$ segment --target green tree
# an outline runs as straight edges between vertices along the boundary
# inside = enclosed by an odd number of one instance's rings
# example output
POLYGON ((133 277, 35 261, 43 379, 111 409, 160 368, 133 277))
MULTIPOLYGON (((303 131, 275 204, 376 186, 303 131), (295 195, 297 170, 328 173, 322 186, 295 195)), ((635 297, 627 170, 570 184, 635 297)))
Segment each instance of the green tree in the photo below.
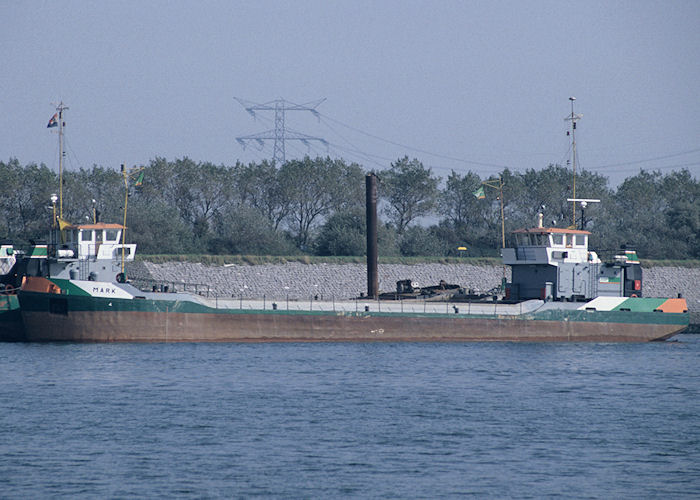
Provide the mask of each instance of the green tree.
POLYGON ((292 255, 298 252, 293 243, 284 233, 277 231, 266 217, 255 208, 240 206, 230 208, 215 219, 215 236, 210 243, 210 252, 220 254, 274 255, 292 255))
POLYGON ((448 178, 444 189, 440 192, 439 203, 439 213, 444 217, 434 229, 433 234, 440 239, 449 254, 456 254, 458 246, 468 245, 470 251, 480 255, 485 252, 492 253, 497 246, 496 234, 500 234, 500 205, 493 191, 484 186, 486 199, 478 199, 474 194, 481 186, 481 180, 477 174, 470 172, 462 176, 453 171, 448 178))
POLYGON ((488 209, 482 212, 482 226, 483 230, 476 234, 476 241, 468 241, 472 247, 479 248, 482 253, 489 255, 493 252, 498 252, 502 245, 503 235, 503 228, 505 228, 506 245, 508 245, 510 233, 515 229, 522 227, 522 216, 517 199, 518 195, 522 192, 522 179, 518 174, 506 168, 500 174, 492 176, 484 181, 485 199, 479 202, 487 204, 488 209), (502 222, 501 210, 500 189, 496 188, 502 181, 503 187, 503 215, 505 220, 502 222))
POLYGON ((252 162, 247 165, 236 164, 236 184, 242 204, 253 207, 268 219, 276 232, 283 220, 288 216, 290 209, 290 201, 285 195, 274 163, 265 160, 258 164, 252 162))
POLYGON ((683 259, 693 257, 700 257, 700 182, 692 178, 688 169, 672 172, 664 176, 661 182, 661 192, 669 206, 664 214, 664 234, 663 241, 672 242, 664 251, 668 258, 683 259))
MULTIPOLYGON (((521 174, 516 174, 515 185, 517 189, 507 191, 510 208, 511 228, 524 227, 532 227, 536 222, 538 213, 543 213, 545 225, 552 225, 551 221, 560 226, 570 226, 573 222, 573 204, 566 199, 573 197, 573 170, 557 165, 550 164, 545 169, 539 170, 529 169, 521 174)), ((576 184, 577 198, 596 198, 606 204, 611 193, 607 185, 607 178, 598 174, 583 170, 577 171, 576 184)), ((597 212, 599 207, 590 206, 589 212, 584 212, 582 220, 581 207, 577 204, 576 208, 577 228, 585 228, 592 222, 590 216, 585 215, 597 212)))
POLYGON ((663 254, 664 245, 660 237, 664 230, 664 222, 662 214, 667 210, 668 204, 661 194, 661 187, 662 177, 660 172, 650 172, 642 170, 638 175, 626 178, 618 187, 613 198, 614 206, 609 209, 609 222, 612 226, 611 235, 608 248, 612 250, 624 245, 636 248, 640 256, 648 258, 663 254))
POLYGON ((177 181, 177 197, 175 202, 178 207, 181 217, 192 226, 196 238, 203 240, 207 238, 209 231, 209 225, 213 217, 219 213, 225 207, 232 202, 234 181, 231 171, 222 166, 217 166, 207 162, 203 163, 196 163, 187 158, 174 162, 174 171, 177 181))
MULTIPOLYGON (((366 222, 365 211, 360 208, 349 212, 338 212, 331 216, 322 227, 316 240, 315 245, 316 255, 357 256, 366 255, 366 222)), ((396 256, 401 255, 398 236, 395 229, 391 225, 379 221, 377 228, 377 243, 379 256, 396 256)))
POLYGON ((364 212, 356 211, 352 212, 338 212, 329 217, 323 225, 315 242, 315 253, 318 255, 349 256, 357 256, 366 254, 366 224, 364 212))
POLYGON ((95 200, 94 208, 99 212, 100 221, 113 222, 122 222, 123 217, 124 193, 124 186, 121 174, 115 170, 95 165, 90 169, 81 169, 77 171, 64 172, 65 187, 64 196, 64 218, 74 223, 93 222, 93 200, 95 200))
POLYGON ((321 220, 336 210, 354 204, 356 199, 362 199, 364 176, 358 165, 346 165, 342 160, 323 159, 319 157, 313 160, 307 156, 303 159, 288 161, 279 169, 278 176, 283 198, 287 200, 290 209, 286 219, 288 227, 298 247, 303 250, 308 250, 312 231, 321 220))
POLYGON ((201 250, 195 244, 190 227, 185 222, 168 203, 158 198, 150 199, 143 197, 135 197, 129 200, 129 208, 127 216, 127 240, 137 244, 138 252, 144 254, 181 254, 197 252, 201 250))
POLYGON ((406 156, 391 164, 391 168, 379 173, 380 181, 380 195, 387 203, 385 213, 396 228, 398 233, 402 234, 411 222, 420 217, 430 215, 436 203, 438 188, 439 178, 434 177, 430 168, 425 168, 421 162, 416 159, 410 160, 406 156))
POLYGON ((438 213, 443 216, 455 227, 465 230, 469 227, 479 224, 481 220, 480 212, 483 212, 483 204, 479 202, 474 193, 481 185, 481 180, 478 175, 470 171, 463 176, 457 173, 453 170, 447 179, 445 187, 439 194, 438 203, 438 213))
POLYGON ((678 258, 682 259, 697 255, 700 239, 698 230, 700 215, 700 183, 691 176, 689 170, 682 170, 663 175, 658 171, 648 171, 642 170, 636 175, 625 179, 618 187, 612 199, 612 205, 606 218, 610 235, 608 239, 614 249, 623 244, 636 248, 641 257, 660 259, 678 258))
POLYGON ((377 243, 379 256, 397 256, 401 255, 399 244, 399 236, 393 225, 379 221, 377 231, 377 237, 378 241, 377 243))
POLYGON ((235 195, 235 170, 222 165, 218 166, 208 162, 196 162, 186 157, 170 162, 162 158, 156 158, 144 171, 144 185, 135 194, 135 198, 159 199, 176 209, 175 213, 189 229, 191 242, 186 245, 197 251, 207 251, 209 239, 215 236, 211 231, 212 220, 230 206, 239 202, 235 195))
POLYGON ((4 214, 3 218, 7 237, 27 241, 32 239, 45 237, 51 224, 51 194, 57 192, 58 185, 57 176, 44 165, 37 165, 33 163, 22 166, 17 159, 12 159, 7 163, 0 163, 0 177, 2 181, 0 185, 0 207, 4 214))
POLYGON ((11 159, 6 163, 0 160, 0 178, 4 180, 0 184, 0 238, 6 238, 11 237, 14 232, 12 226, 13 222, 12 218, 13 204, 13 191, 17 183, 17 176, 15 165, 20 163, 15 159, 11 159))
MULTIPOLYGON (((172 161, 157 157, 145 168, 143 187, 132 190, 129 200, 128 234, 144 253, 189 253, 194 252, 287 254, 310 248, 322 255, 365 254, 364 173, 360 166, 337 160, 307 157, 276 168, 272 163, 226 166, 184 159, 172 161)), ((471 255, 492 255, 500 247, 501 229, 499 191, 486 187, 486 199, 478 200, 472 195, 481 183, 477 174, 452 172, 437 198, 437 179, 416 160, 401 159, 380 175, 380 190, 390 222, 379 221, 379 255, 448 255, 456 253, 456 247, 466 243, 471 255), (441 220, 430 227, 411 226, 418 217, 431 214, 436 201, 441 220)), ((577 208, 577 226, 592 230, 591 247, 600 251, 616 249, 623 244, 634 246, 644 258, 700 258, 700 183, 686 169, 662 175, 659 171, 640 171, 611 191, 604 176, 583 170, 577 175, 577 197, 600 198, 602 203, 588 206, 584 216, 577 208)), ((0 237, 9 237, 18 242, 44 237, 51 222, 50 195, 58 192, 57 174, 43 165, 22 165, 15 159, 0 164, 0 237)), ((571 218, 572 171, 556 164, 540 170, 502 171, 506 232, 535 225, 537 211, 543 211, 546 225, 569 226, 571 218)), ((125 186, 118 170, 97 166, 64 173, 64 218, 78 224, 92 218, 93 198, 104 222, 122 221, 125 186)))
POLYGON ((437 234, 437 226, 426 227, 418 226, 413 226, 406 229, 404 233, 401 235, 400 244, 401 255, 406 256, 444 256, 448 254, 447 242, 437 234))

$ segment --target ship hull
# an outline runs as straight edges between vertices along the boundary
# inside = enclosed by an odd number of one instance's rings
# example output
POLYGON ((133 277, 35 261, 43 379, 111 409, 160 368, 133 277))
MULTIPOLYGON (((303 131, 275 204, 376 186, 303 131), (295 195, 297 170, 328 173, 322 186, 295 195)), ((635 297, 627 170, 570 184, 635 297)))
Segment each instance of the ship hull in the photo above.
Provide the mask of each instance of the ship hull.
POLYGON ((16 295, 0 295, 0 342, 17 342, 26 340, 25 331, 23 325, 18 298, 16 295))
POLYGON ((540 313, 511 316, 491 315, 399 313, 395 312, 359 312, 213 309, 197 304, 166 300, 115 299, 30 292, 21 292, 20 297, 26 337, 29 341, 110 342, 375 342, 423 341, 430 342, 450 341, 601 342, 635 342, 664 340, 683 330, 688 325, 688 315, 638 312, 604 311, 550 310, 540 313))

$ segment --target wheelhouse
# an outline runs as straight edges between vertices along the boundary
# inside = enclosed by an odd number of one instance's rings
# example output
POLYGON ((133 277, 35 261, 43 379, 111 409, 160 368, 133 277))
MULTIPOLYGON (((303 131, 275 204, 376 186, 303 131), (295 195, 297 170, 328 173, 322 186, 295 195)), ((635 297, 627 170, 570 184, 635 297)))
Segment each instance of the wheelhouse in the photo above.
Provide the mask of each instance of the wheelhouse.
POLYGON ((136 246, 132 244, 122 245, 122 234, 125 228, 122 224, 106 223, 93 223, 95 224, 71 225, 66 225, 53 231, 51 245, 53 249, 53 255, 58 258, 70 259, 75 258, 82 260, 88 259, 93 260, 114 259, 121 258, 123 248, 125 260, 133 260, 136 246))

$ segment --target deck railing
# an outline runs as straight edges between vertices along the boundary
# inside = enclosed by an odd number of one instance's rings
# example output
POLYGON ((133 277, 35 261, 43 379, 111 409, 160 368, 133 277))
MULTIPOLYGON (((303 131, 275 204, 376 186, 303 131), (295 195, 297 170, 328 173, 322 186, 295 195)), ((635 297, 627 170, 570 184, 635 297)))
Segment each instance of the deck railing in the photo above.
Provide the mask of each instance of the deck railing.
POLYGON ((190 292, 205 297, 215 297, 212 288, 209 284, 195 283, 189 283, 182 281, 171 281, 135 278, 128 280, 132 285, 141 290, 153 292, 190 292))
POLYGON ((209 284, 143 279, 130 279, 131 284, 144 291, 163 293, 188 292, 198 295, 204 304, 215 309, 226 309, 276 311, 308 311, 346 313, 379 312, 404 313, 421 313, 459 315, 477 314, 492 315, 513 315, 525 313, 533 308, 522 304, 506 304, 495 302, 473 301, 456 302, 428 296, 415 298, 403 298, 398 295, 393 299, 372 299, 365 297, 351 298, 332 295, 312 294, 305 297, 294 294, 277 295, 271 298, 266 295, 258 296, 244 293, 228 295, 217 294, 209 284))
POLYGON ((384 313, 412 313, 462 315, 478 314, 487 315, 517 315, 535 309, 523 303, 515 304, 506 304, 494 302, 455 302, 424 299, 375 300, 364 298, 345 298, 339 300, 332 296, 328 299, 318 299, 314 296, 304 299, 283 297, 271 299, 266 296, 253 298, 240 295, 236 297, 213 296, 204 301, 207 306, 217 309, 259 310, 266 311, 297 311, 351 313, 375 312, 384 313))

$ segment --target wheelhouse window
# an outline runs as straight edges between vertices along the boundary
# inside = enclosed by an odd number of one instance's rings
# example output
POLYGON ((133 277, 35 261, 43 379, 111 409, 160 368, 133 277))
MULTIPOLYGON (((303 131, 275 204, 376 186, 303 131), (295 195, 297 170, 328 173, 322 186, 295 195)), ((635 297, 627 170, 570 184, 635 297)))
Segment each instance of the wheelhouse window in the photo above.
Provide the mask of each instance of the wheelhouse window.
POLYGON ((118 247, 113 249, 113 258, 121 258, 123 251, 125 259, 130 259, 132 255, 132 248, 127 246, 123 246, 125 247, 118 247))
POLYGON ((83 230, 79 232, 80 236, 80 241, 83 242, 93 242, 94 240, 94 231, 92 230, 83 230))
POLYGON ((576 234, 575 237, 575 245, 578 246, 586 246, 586 235, 582 234, 576 234))
POLYGON ((105 241, 115 242, 118 241, 119 235, 119 231, 114 229, 109 229, 105 231, 105 241))
POLYGON ((563 246, 564 244, 564 235, 560 233, 553 233, 555 234, 551 234, 551 237, 553 246, 563 246))

